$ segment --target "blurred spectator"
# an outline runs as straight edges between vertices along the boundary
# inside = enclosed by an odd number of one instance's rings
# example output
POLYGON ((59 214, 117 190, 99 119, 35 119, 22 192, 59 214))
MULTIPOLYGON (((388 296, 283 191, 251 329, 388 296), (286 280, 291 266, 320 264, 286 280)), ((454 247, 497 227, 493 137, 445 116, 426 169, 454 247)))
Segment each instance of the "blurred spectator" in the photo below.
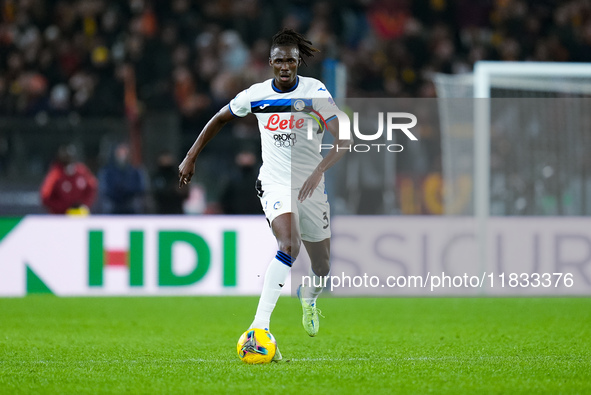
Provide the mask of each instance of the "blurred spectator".
POLYGON ((49 110, 51 115, 65 115, 69 112, 70 104, 70 92, 66 84, 59 84, 54 86, 51 90, 49 100, 49 110))
POLYGON ((156 171, 153 175, 151 184, 155 207, 156 214, 184 214, 183 205, 188 196, 189 192, 189 188, 178 188, 178 173, 177 162, 171 152, 165 151, 160 154, 158 158, 158 166, 156 171))
POLYGON ((74 145, 65 145, 59 147, 56 160, 51 167, 41 187, 41 196, 42 202, 49 212, 53 214, 65 214, 73 210, 87 211, 92 205, 96 196, 97 188, 97 180, 86 166, 82 163, 76 161, 76 149, 74 145))
POLYGON ((99 171, 99 176, 100 190, 104 214, 140 214, 144 212, 144 203, 143 199, 146 188, 143 172, 130 163, 130 149, 127 143, 120 143, 116 147, 113 155, 109 163, 99 171))
POLYGON ((220 202, 224 214, 261 214, 262 212, 260 201, 256 194, 255 188, 258 172, 257 163, 257 159, 254 153, 249 150, 242 150, 236 155, 235 160, 237 168, 231 176, 221 194, 220 202))

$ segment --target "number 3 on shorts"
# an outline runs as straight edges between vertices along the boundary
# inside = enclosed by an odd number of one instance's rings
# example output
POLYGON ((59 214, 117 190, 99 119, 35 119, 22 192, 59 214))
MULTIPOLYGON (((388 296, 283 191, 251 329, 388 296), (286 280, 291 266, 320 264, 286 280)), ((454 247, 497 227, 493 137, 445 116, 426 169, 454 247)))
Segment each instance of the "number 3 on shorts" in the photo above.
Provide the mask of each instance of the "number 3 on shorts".
POLYGON ((326 223, 323 227, 323 229, 327 229, 329 226, 329 221, 326 210, 324 213, 323 211, 323 220, 327 222, 326 223))

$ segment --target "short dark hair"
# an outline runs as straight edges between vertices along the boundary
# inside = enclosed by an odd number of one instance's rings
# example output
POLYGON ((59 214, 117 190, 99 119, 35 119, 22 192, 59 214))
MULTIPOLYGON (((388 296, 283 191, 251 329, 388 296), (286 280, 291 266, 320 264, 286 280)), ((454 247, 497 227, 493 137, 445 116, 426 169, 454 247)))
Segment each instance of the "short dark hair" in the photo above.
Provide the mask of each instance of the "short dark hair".
MULTIPOLYGON (((300 55, 303 55, 307 57, 312 57, 314 52, 320 52, 320 50, 312 46, 312 42, 304 37, 303 35, 297 32, 292 29, 283 28, 273 36, 272 41, 271 50, 276 47, 281 46, 295 45, 298 48, 300 55)), ((302 58, 305 65, 307 65, 304 59, 302 58)))

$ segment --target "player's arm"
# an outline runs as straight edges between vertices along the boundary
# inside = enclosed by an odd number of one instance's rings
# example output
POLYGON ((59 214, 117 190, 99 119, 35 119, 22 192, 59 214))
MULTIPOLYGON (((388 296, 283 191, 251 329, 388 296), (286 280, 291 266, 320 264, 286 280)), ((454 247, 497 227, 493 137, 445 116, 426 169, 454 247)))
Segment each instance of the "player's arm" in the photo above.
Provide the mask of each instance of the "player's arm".
POLYGON ((347 139, 339 139, 339 123, 337 117, 327 123, 327 128, 336 141, 332 148, 319 164, 317 166, 313 172, 304 183, 298 194, 298 200, 303 201, 307 198, 312 196, 313 192, 319 184, 325 171, 331 167, 341 159, 349 149, 353 141, 351 138, 347 139))
POLYGON ((206 145, 221 129, 228 122, 235 118, 229 108, 229 105, 226 105, 213 116, 205 126, 179 166, 179 188, 186 184, 190 183, 191 179, 195 172, 195 163, 198 156, 206 145))

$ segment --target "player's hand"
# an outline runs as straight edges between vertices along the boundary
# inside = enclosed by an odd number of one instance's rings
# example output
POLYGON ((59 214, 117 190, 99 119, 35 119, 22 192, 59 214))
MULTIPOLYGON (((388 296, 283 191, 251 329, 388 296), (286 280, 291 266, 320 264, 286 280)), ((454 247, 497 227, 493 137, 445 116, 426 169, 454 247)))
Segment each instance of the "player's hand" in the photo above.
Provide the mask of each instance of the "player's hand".
POLYGON ((303 202, 306 198, 311 197, 314 191, 319 184, 322 179, 323 172, 315 170, 307 179, 302 186, 299 192, 298 197, 299 202, 303 202))
POLYGON ((179 188, 190 183, 191 179, 195 172, 195 160, 186 156, 179 166, 179 188))

